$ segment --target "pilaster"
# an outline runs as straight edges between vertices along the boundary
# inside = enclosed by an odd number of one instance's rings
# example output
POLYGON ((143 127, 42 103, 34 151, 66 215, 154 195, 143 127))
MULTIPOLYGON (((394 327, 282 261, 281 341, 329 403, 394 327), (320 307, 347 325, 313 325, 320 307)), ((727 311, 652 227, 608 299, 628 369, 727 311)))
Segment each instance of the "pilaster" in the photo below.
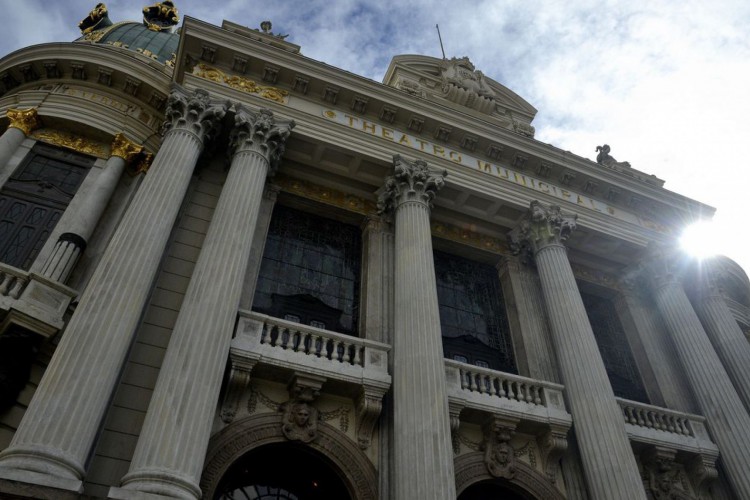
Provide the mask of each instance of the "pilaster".
POLYGON ((237 104, 234 128, 230 138, 232 163, 184 298, 159 375, 128 474, 122 478, 122 488, 114 488, 110 494, 115 497, 136 492, 182 498, 201 498, 199 482, 236 316, 266 178, 275 171, 295 122, 275 119, 269 110, 249 111, 237 104))
POLYGON ((395 274, 393 359, 394 429, 393 458, 395 464, 393 481, 396 500, 423 498, 452 500, 456 498, 450 427, 440 324, 429 219, 432 199, 444 184, 446 172, 439 174, 432 171, 422 159, 410 162, 397 155, 394 158, 394 175, 387 178, 378 204, 381 211, 394 214, 395 222, 395 274))
POLYGON ((732 383, 731 379, 708 337, 681 284, 683 260, 674 248, 656 247, 651 249, 643 270, 652 288, 656 304, 671 336, 685 373, 694 393, 702 414, 706 418, 711 433, 719 448, 723 465, 729 481, 738 497, 750 499, 750 417, 732 383))
POLYGON ((165 138, 150 170, 112 239, 91 279, 9 448, 0 453, 0 477, 36 483, 42 475, 47 485, 80 492, 85 462, 90 452, 124 362, 165 247, 197 160, 204 144, 216 130, 225 113, 226 105, 212 103, 207 92, 198 89, 191 95, 175 84, 168 103, 165 138))
POLYGON ((512 249, 534 259, 538 270, 550 323, 553 341, 575 429, 586 479, 593 498, 624 499, 646 498, 634 457, 625 430, 622 415, 615 398, 563 244, 576 226, 576 216, 562 212, 559 206, 546 206, 533 200, 528 211, 509 235, 512 249))

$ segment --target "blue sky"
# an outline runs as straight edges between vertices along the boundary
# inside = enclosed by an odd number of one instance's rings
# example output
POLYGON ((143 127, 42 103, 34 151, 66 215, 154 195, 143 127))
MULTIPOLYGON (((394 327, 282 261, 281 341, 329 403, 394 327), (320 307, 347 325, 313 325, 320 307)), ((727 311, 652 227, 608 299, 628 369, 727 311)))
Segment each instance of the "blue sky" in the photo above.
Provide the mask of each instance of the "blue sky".
MULTIPOLYGON (((666 180, 666 188, 716 207, 716 224, 718 249, 750 270, 750 254, 743 215, 750 190, 750 174, 743 146, 750 138, 750 46, 750 2, 733 0, 662 2, 645 1, 459 0, 444 2, 422 0, 365 2, 344 0, 276 1, 272 2, 175 0, 181 16, 188 15, 218 25, 225 19, 255 28, 265 18, 274 21, 273 31, 291 35, 287 40, 302 46, 302 54, 380 82, 392 56, 409 52, 441 56, 435 26, 439 22, 447 57, 469 56, 479 70, 515 91, 540 110, 535 121, 536 139, 594 160, 596 146, 608 142, 617 161, 629 161, 633 167, 666 180)), ((34 43, 72 40, 78 36, 77 24, 97 2, 77 0, 0 0, 6 19, 0 37, 0 55, 34 43)), ((147 2, 106 1, 113 21, 140 19, 140 10, 147 2)))

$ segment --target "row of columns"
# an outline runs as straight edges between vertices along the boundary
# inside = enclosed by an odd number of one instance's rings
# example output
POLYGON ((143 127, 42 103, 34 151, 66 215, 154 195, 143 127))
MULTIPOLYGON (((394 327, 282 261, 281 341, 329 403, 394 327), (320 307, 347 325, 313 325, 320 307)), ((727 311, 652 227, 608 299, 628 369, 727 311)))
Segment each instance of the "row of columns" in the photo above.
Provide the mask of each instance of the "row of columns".
MULTIPOLYGON (((229 104, 213 101, 201 89, 190 94, 175 86, 168 101, 165 139, 149 172, 95 271, 32 402, 8 449, 0 453, 0 477, 29 480, 80 492, 85 465, 112 394, 189 181, 203 147, 217 131, 229 104)), ((266 177, 275 169, 294 123, 275 119, 269 111, 254 112, 237 107, 233 131, 230 170, 180 310, 128 474, 110 493, 112 498, 132 498, 144 493, 183 498, 200 498, 198 485, 242 286, 266 177)), ((393 401, 393 490, 396 500, 417 498, 456 499, 453 458, 429 218, 433 198, 444 184, 446 172, 435 173, 421 160, 412 162, 394 157, 394 175, 388 178, 378 200, 381 211, 392 215, 395 226, 394 258, 393 401)), ((536 262, 555 352, 573 419, 585 476, 592 498, 646 498, 620 411, 606 373, 567 256, 564 241, 575 228, 575 217, 535 201, 509 237, 515 250, 536 262)), ((661 272, 670 260, 652 258, 648 272, 656 302, 664 318, 697 399, 720 448, 728 477, 739 497, 750 497, 750 418, 733 384, 745 384, 742 353, 734 362, 720 349, 721 360, 710 342, 722 342, 746 354, 747 342, 740 346, 729 324, 731 312, 709 302, 703 314, 712 338, 708 337, 672 271, 661 272)))

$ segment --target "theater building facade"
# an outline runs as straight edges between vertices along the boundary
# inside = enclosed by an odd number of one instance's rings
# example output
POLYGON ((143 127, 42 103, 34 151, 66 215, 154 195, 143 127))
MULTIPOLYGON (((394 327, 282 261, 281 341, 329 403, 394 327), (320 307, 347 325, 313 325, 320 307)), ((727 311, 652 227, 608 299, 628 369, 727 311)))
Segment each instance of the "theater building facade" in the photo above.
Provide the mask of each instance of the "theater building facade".
POLYGON ((143 22, 113 22, 101 3, 81 23, 79 40, 30 46, 0 58, 0 329, 0 496, 12 498, 412 499, 750 499, 750 282, 740 266, 723 256, 697 263, 675 247, 682 229, 715 209, 665 189, 663 181, 613 157, 610 145, 599 145, 595 162, 534 139, 535 107, 476 68, 469 59, 403 55, 394 57, 381 84, 306 57, 290 37, 225 21, 220 27, 179 15, 171 1, 143 8, 143 22))

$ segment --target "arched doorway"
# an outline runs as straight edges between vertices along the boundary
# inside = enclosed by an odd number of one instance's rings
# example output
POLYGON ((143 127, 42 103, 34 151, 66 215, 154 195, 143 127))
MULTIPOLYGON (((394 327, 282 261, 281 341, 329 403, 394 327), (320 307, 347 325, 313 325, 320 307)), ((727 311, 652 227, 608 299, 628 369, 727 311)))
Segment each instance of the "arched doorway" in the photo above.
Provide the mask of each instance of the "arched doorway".
POLYGON ((293 443, 277 443, 259 447, 244 455, 229 468, 222 478, 214 495, 214 500, 254 499, 261 500, 351 500, 346 487, 329 462, 323 455, 305 446, 293 443))
POLYGON ((466 489, 458 496, 458 500, 528 500, 535 500, 534 497, 500 480, 486 480, 475 483, 466 489))

